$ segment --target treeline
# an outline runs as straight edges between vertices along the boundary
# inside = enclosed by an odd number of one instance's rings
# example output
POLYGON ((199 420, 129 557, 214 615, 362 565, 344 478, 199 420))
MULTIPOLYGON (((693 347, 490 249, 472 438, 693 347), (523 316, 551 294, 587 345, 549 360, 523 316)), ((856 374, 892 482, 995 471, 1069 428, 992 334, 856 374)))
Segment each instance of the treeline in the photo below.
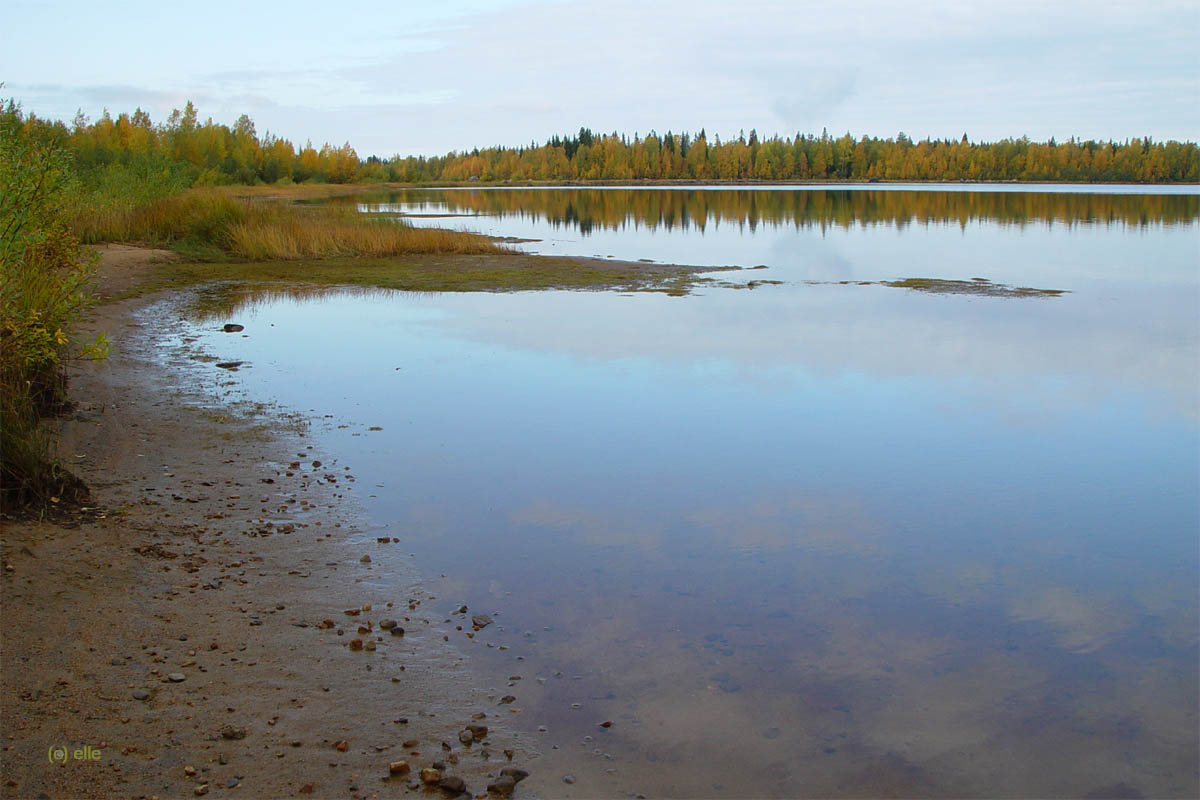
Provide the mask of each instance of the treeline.
POLYGON ((115 169, 158 176, 168 172, 172 180, 187 186, 289 182, 399 182, 414 183, 483 181, 938 181, 1107 182, 1152 183, 1200 182, 1200 151, 1196 143, 1153 140, 1034 142, 1026 138, 974 143, 967 138, 914 141, 902 133, 893 139, 830 134, 760 138, 756 131, 723 141, 704 132, 636 135, 598 134, 588 129, 521 147, 494 147, 436 157, 401 156, 360 158, 350 144, 299 145, 268 133, 259 136, 252 120, 244 114, 231 126, 200 119, 191 102, 157 125, 141 110, 91 121, 79 114, 70 126, 28 115, 26 125, 40 126, 73 154, 78 173, 97 181, 115 169))
POLYGON ((557 180, 840 181, 974 181, 1131 182, 1138 183, 1195 182, 1200 180, 1200 151, 1195 143, 1153 142, 1149 138, 1116 142, 1077 141, 1036 143, 1024 138, 972 144, 965 135, 959 140, 924 140, 916 143, 901 133, 894 139, 863 138, 801 135, 760 139, 755 131, 723 143, 718 136, 710 141, 705 132, 624 137, 618 134, 597 135, 585 128, 569 138, 554 137, 541 147, 487 149, 448 156, 442 166, 442 180, 557 180))
POLYGON ((76 172, 85 179, 97 180, 106 171, 114 169, 148 169, 167 172, 189 186, 291 182, 345 183, 364 179, 364 164, 348 142, 338 147, 327 143, 317 149, 310 141, 299 147, 268 132, 260 137, 252 120, 243 113, 231 127, 209 119, 201 123, 196 107, 189 101, 183 110, 175 110, 164 123, 154 124, 147 113, 138 108, 133 114, 120 113, 114 120, 107 111, 94 123, 79 113, 70 127, 60 122, 47 122, 30 114, 27 125, 48 127, 73 155, 76 172))

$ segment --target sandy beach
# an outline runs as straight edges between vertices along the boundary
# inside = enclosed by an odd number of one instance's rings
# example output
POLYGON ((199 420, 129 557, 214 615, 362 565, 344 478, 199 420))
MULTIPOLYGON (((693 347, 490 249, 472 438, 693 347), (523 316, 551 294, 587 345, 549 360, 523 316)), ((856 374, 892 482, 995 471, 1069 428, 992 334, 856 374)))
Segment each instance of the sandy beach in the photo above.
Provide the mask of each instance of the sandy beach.
MULTIPOLYGON (((423 790, 421 769, 440 767, 443 792, 483 797, 507 767, 535 773, 515 794, 528 797, 536 790, 536 754, 504 726, 509 706, 474 682, 460 652, 443 637, 475 613, 449 621, 455 599, 430 595, 414 567, 409 575, 376 572, 369 556, 404 548, 403 542, 373 537, 353 499, 353 467, 309 444, 304 418, 215 408, 203 389, 147 352, 152 328, 177 322, 135 316, 153 297, 105 303, 92 311, 86 328, 110 333, 114 345, 109 359, 72 369, 73 414, 60 422, 60 456, 92 489, 91 501, 52 520, 2 522, 3 670, 3 782, 3 797, 380 796, 423 790)), ((126 292, 170 253, 123 246, 105 247, 98 288, 103 297, 126 292)), ((494 795, 512 785, 501 780, 494 795)))

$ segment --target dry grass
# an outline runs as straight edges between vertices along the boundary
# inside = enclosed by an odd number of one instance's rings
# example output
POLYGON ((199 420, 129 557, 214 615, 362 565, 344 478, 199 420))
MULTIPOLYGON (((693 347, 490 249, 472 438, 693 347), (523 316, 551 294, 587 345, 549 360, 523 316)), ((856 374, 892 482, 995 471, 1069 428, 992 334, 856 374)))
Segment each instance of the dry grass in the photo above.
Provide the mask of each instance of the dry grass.
POLYGON ((356 256, 377 257, 414 254, 497 254, 505 251, 487 238, 462 232, 415 228, 397 220, 370 218, 347 206, 295 205, 275 200, 242 198, 225 189, 203 189, 157 199, 138 206, 89 209, 79 214, 74 225, 85 241, 138 241, 160 246, 172 246, 195 257, 264 261, 335 258, 356 256))
POLYGON ((447 230, 415 228, 392 221, 366 220, 330 209, 321 208, 283 214, 258 215, 243 222, 231 224, 227 231, 227 248, 233 255, 255 261, 308 259, 353 256, 381 257, 399 255, 441 253, 464 254, 499 253, 500 247, 482 237, 447 230))

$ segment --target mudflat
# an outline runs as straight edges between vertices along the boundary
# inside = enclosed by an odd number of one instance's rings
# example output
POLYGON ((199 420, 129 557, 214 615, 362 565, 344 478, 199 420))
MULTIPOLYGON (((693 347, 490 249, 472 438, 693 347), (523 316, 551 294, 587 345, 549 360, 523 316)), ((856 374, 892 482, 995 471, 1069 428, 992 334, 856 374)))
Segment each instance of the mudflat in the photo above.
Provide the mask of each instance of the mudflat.
MULTIPOLYGON (((242 797, 375 796, 421 789, 422 769, 439 768, 443 792, 484 796, 505 769, 529 770, 535 776, 515 789, 518 796, 537 791, 537 754, 504 725, 510 706, 499 703, 501 693, 477 686, 463 657, 439 626, 456 604, 429 594, 415 569, 383 576, 369 557, 403 549, 404 543, 371 535, 352 496, 353 468, 309 445, 305 419, 267 412, 243 413, 203 403, 199 388, 147 352, 149 327, 178 323, 133 315, 152 296, 101 304, 91 315, 86 328, 109 333, 114 345, 109 359, 77 366, 70 379, 75 412, 59 422, 61 459, 91 486, 90 502, 47 519, 0 520, 3 667, 0 673, 3 797, 173 797, 238 792, 242 797)), ((127 294, 173 255, 166 252, 112 245, 103 249, 99 293, 107 297, 127 294)))

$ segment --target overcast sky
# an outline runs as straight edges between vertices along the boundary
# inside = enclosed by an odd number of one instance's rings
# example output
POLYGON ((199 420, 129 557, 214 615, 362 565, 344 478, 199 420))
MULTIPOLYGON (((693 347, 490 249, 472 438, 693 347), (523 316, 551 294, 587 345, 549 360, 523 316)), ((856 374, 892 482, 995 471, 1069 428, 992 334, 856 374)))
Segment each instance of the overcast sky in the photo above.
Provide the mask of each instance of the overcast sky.
POLYGON ((439 154, 493 144, 518 145, 587 126, 598 132, 706 131, 727 138, 756 127, 760 134, 806 132, 882 136, 1001 138, 1200 138, 1200 0, 989 0, 854 0, 827 2, 595 0, 443 0, 439 2, 225 2, 6 2, 0 29, 0 97, 12 96, 37 115, 70 120, 79 108, 91 117, 143 107, 157 123, 191 98, 205 117, 228 123, 247 112, 259 129, 300 142, 350 142, 361 155, 439 154))

